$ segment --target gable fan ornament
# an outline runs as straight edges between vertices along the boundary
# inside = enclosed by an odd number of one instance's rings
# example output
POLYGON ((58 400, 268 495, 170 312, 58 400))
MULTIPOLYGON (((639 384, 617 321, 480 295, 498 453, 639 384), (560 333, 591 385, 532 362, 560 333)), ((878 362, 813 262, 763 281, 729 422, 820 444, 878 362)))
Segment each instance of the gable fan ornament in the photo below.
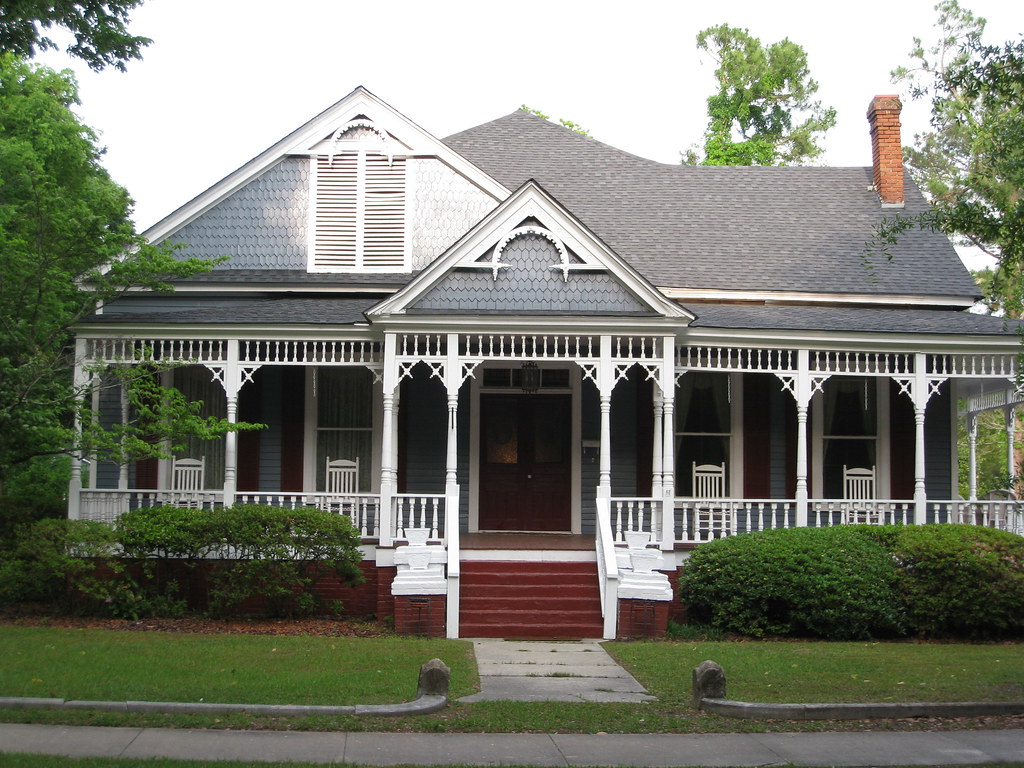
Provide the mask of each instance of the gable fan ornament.
POLYGON ((361 118, 350 121, 335 132, 331 139, 331 151, 328 156, 330 165, 333 165, 335 156, 342 154, 341 143, 354 140, 345 138, 346 134, 359 129, 370 131, 379 137, 382 145, 381 153, 387 157, 389 166, 393 165, 394 153, 390 137, 387 132, 377 126, 369 119, 361 118))

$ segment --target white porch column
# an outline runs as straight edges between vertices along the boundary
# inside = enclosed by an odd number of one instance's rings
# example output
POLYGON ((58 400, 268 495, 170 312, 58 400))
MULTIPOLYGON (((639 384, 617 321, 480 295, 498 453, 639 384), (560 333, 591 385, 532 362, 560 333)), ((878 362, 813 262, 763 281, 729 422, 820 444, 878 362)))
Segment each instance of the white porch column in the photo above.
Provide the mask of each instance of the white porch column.
POLYGON ((604 498, 611 498, 610 418, 611 396, 614 385, 614 371, 611 354, 612 348, 612 336, 603 335, 600 339, 600 356, 598 381, 600 401, 600 450, 598 494, 604 498))
POLYGON ((445 384, 447 396, 447 431, 445 485, 445 536, 447 548, 447 572, 446 635, 450 638, 459 638, 460 590, 460 549, 459 510, 460 490, 457 473, 458 449, 458 395, 463 381, 462 366, 459 356, 459 334, 447 334, 447 357, 445 369, 445 384))
POLYGON ((978 429, 977 418, 977 414, 970 412, 967 416, 967 429, 969 449, 968 492, 969 501, 973 501, 977 500, 977 433, 978 429))
MULTIPOLYGON (((126 424, 129 417, 129 405, 126 388, 122 380, 118 385, 120 404, 120 416, 122 424, 126 424)), ((123 462, 119 464, 118 483, 118 490, 124 491, 128 489, 129 479, 129 471, 127 463, 123 462)), ((93 479, 93 485, 95 488, 95 479, 93 479)), ((96 466, 95 460, 92 466, 96 466)))
MULTIPOLYGON (((82 478, 80 453, 76 450, 71 452, 71 472, 68 491, 68 518, 73 519, 79 519, 81 515, 81 500, 82 478)), ((80 338, 75 341, 75 350, 73 374, 73 386, 76 399, 84 397, 89 381, 89 375, 85 368, 86 346, 86 341, 80 338)), ((78 412, 74 414, 73 430, 76 437, 80 437, 82 428, 78 412)))
POLYGON ((662 451, 661 455, 662 471, 661 497, 663 501, 663 527, 661 547, 667 551, 674 548, 675 500, 675 427, 674 408, 675 386, 675 336, 663 338, 663 357, 658 385, 661 392, 661 417, 662 451))
POLYGON ((382 390, 383 412, 382 423, 379 526, 379 541, 381 546, 391 546, 393 542, 392 526, 393 510, 392 498, 395 491, 394 444, 395 425, 397 421, 394 417, 395 405, 395 393, 398 383, 398 373, 395 352, 396 338, 394 333, 386 333, 384 341, 384 365, 382 377, 382 390))
POLYGON ((656 387, 653 397, 653 406, 652 415, 653 419, 652 462, 652 496, 657 498, 663 496, 663 476, 665 472, 662 449, 664 436, 663 431, 664 400, 660 392, 660 387, 656 387))
MULTIPOLYGON (((237 423, 237 405, 238 393, 242 384, 242 379, 239 364, 239 344, 237 339, 228 339, 227 344, 227 356, 223 373, 224 377, 223 382, 226 398, 227 421, 231 426, 237 423)), ((237 491, 237 450, 238 440, 236 431, 232 430, 225 435, 224 481, 222 502, 224 507, 229 507, 234 504, 237 491)))
POLYGON ((806 527, 808 523, 808 417, 809 405, 813 392, 811 384, 809 366, 809 350, 800 348, 797 352, 797 370, 794 395, 796 400, 797 416, 796 492, 796 527, 806 527))
POLYGON ((1017 475, 1015 457, 1015 428, 1016 418, 1014 406, 1010 405, 1005 410, 1005 421, 1007 436, 1007 472, 1009 479, 1009 488, 1014 488, 1017 475))

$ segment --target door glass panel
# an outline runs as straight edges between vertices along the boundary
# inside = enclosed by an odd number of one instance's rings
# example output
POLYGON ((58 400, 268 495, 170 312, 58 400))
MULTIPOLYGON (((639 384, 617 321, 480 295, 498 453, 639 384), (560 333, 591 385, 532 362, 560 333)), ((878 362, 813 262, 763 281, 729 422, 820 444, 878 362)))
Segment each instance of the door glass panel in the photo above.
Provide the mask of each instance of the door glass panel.
POLYGON ((565 418, 565 411, 559 402, 545 402, 545 398, 539 398, 534 406, 535 417, 534 424, 533 457, 535 464, 561 464, 566 461, 565 418))
POLYGON ((485 450, 486 462, 494 464, 516 464, 518 460, 518 445, 519 441, 518 428, 518 410, 516 402, 504 402, 498 400, 491 403, 486 425, 485 444, 485 450))

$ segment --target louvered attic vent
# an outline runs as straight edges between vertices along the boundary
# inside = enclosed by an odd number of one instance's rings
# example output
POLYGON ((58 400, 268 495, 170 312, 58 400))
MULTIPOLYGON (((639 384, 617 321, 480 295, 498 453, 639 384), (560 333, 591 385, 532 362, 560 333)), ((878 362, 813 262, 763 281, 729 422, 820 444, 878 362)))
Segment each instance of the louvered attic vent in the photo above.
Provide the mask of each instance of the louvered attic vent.
POLYGON ((314 179, 315 215, 313 231, 313 251, 310 266, 311 272, 376 271, 401 272, 408 271, 405 229, 406 207, 406 173, 405 160, 361 149, 354 151, 342 146, 337 154, 316 157, 314 179))

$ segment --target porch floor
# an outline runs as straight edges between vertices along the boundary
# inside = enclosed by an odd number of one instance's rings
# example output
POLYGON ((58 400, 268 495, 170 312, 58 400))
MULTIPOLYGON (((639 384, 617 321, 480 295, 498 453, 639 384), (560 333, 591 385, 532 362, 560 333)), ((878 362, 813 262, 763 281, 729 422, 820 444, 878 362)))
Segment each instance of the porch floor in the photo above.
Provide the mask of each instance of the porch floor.
POLYGON ((572 551, 589 551, 594 549, 594 535, 583 535, 530 532, 480 532, 460 534, 460 549, 465 550, 549 550, 572 551))

